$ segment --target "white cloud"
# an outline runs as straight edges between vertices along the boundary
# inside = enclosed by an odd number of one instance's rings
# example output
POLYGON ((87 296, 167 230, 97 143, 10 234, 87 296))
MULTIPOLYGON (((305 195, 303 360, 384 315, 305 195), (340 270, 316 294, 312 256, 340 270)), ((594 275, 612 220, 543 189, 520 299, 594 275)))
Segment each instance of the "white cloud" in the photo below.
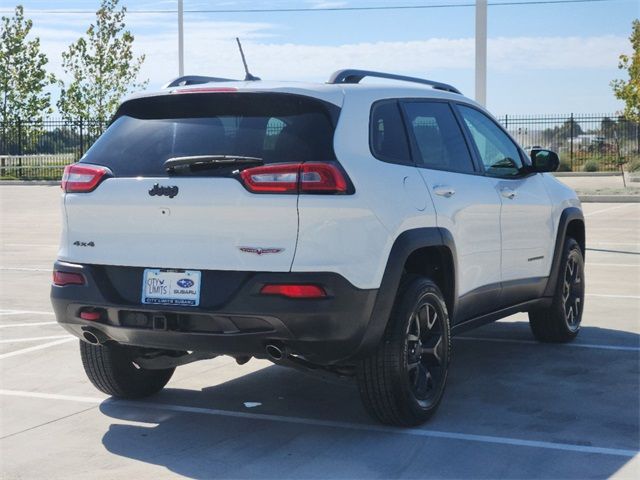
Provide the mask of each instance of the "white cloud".
MULTIPOLYGON (((236 36, 241 37, 252 73, 266 79, 326 80, 333 70, 347 67, 376 69, 409 74, 427 74, 436 70, 451 70, 452 75, 466 70, 472 72, 474 64, 474 38, 436 38, 409 41, 356 43, 337 45, 314 45, 277 42, 287 33, 283 25, 255 22, 218 22, 201 20, 188 22, 185 29, 185 64, 187 73, 204 74, 242 78, 243 70, 234 40, 236 36)), ((618 54, 631 50, 625 36, 601 35, 580 37, 542 36, 502 37, 489 39, 488 52, 489 70, 495 72, 588 69, 616 69, 618 54)), ((130 16, 128 25, 135 35, 135 51, 147 55, 141 76, 151 79, 151 87, 157 87, 177 74, 177 27, 174 20, 166 17, 142 16, 130 16)), ((34 19, 34 33, 40 36, 42 48, 50 58, 50 67, 56 75, 62 76, 59 57, 69 44, 82 34, 92 19, 70 15, 57 15, 34 19)))
POLYGON ((599 36, 575 37, 525 37, 489 39, 488 49, 489 61, 494 66, 503 70, 516 69, 548 69, 609 68, 617 65, 619 53, 630 52, 630 46, 626 36, 606 35, 599 36))
MULTIPOLYGON (((185 56, 193 67, 217 58, 222 50, 237 60, 237 49, 233 39, 237 36, 246 41, 262 41, 274 37, 273 25, 267 23, 251 22, 215 22, 198 21, 190 22, 185 28, 185 56)), ((135 34, 134 49, 137 55, 145 53, 146 59, 142 74, 144 78, 150 78, 152 84, 163 84, 168 78, 174 76, 177 69, 177 24, 173 21, 140 17, 132 17, 127 26, 135 34)), ((48 18, 44 18, 34 21, 33 35, 40 37, 42 50, 46 53, 50 61, 49 68, 56 76, 65 77, 61 65, 61 54, 73 42, 82 35, 93 18, 79 19, 71 15, 65 16, 64 21, 48 18)))
POLYGON ((333 1, 313 0, 309 2, 311 4, 310 8, 318 9, 325 8, 335 8, 344 7, 349 4, 345 1, 333 1))
MULTIPOLYGON (((307 79, 324 80, 334 69, 350 67, 376 69, 408 73, 429 72, 435 69, 474 69, 474 40, 470 38, 450 39, 440 38, 400 42, 357 43, 334 46, 267 42, 256 37, 259 32, 248 29, 241 37, 245 39, 244 46, 248 61, 253 73, 267 79, 307 79)), ((488 58, 489 69, 504 72, 522 70, 609 69, 616 67, 618 54, 629 49, 627 39, 622 36, 607 35, 590 37, 522 37, 489 39, 488 58)), ((218 75, 241 75, 241 64, 231 35, 225 39, 223 34, 215 35, 217 28, 203 23, 202 28, 190 32, 185 39, 187 70, 218 75)), ((175 38, 157 37, 152 40, 140 38, 139 48, 148 52, 148 74, 153 79, 167 77, 165 67, 175 56, 175 38), (164 58, 161 65, 156 64, 155 57, 164 58)))

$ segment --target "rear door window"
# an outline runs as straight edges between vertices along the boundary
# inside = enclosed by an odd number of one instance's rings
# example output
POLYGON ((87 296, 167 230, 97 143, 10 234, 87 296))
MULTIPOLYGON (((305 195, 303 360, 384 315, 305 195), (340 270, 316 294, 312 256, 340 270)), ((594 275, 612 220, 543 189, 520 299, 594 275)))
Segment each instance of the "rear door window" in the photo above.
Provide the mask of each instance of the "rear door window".
MULTIPOLYGON (((258 157, 266 164, 280 162, 334 161, 333 138, 335 121, 339 113, 339 107, 311 98, 297 95, 265 93, 221 93, 199 94, 175 94, 137 99, 123 104, 111 125, 86 153, 81 162, 108 166, 117 177, 166 176, 164 162, 170 158, 203 155, 220 155, 258 157)), ((217 175, 220 171, 208 169, 191 173, 195 175, 217 175)))
POLYGON ((417 151, 416 165, 427 168, 444 170, 463 173, 474 173, 474 168, 471 156, 460 127, 449 104, 444 102, 408 101, 403 103, 409 129, 412 133, 417 151))

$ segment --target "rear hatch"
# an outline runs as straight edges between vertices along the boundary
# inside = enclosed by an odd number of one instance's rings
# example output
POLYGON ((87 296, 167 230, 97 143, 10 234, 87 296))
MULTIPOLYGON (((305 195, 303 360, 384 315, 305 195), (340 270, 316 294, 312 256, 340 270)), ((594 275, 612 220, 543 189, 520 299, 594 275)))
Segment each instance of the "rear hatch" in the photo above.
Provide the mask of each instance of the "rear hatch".
MULTIPOLYGON (((312 162, 334 162, 333 134, 339 109, 335 105, 306 96, 268 92, 211 92, 195 89, 197 93, 174 93, 131 100, 121 106, 111 125, 67 176, 68 186, 73 179, 85 181, 81 168, 104 168, 96 188, 68 188, 64 200, 66 229, 59 258, 76 263, 186 270, 289 271, 294 257, 298 232, 297 189, 251 189, 243 179, 244 170, 312 162)), ((267 172, 254 178, 256 185, 270 185, 269 180, 282 181, 267 172)))

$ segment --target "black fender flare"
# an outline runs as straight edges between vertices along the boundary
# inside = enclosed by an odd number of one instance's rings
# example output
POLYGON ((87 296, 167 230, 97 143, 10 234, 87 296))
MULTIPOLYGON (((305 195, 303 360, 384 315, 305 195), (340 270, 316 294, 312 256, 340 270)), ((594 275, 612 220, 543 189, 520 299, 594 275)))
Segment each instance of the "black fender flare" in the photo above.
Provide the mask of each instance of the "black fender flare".
POLYGON ((380 343, 386 327, 394 304, 406 261, 413 252, 426 247, 443 247, 449 250, 453 271, 445 275, 448 281, 452 282, 451 294, 448 299, 447 304, 450 318, 454 318, 454 313, 457 300, 457 261, 455 243, 452 235, 447 229, 439 227, 424 227, 405 231, 397 237, 391 249, 367 329, 355 355, 356 358, 362 358, 380 343))
MULTIPOLYGON (((569 207, 564 209, 559 219, 557 232, 552 263, 546 287, 543 296, 548 297, 553 296, 556 288, 558 278, 564 243, 567 235, 567 230, 569 223, 575 220, 582 222, 584 228, 584 216, 582 210, 576 207, 569 207)), ((583 256, 585 253, 585 245, 583 240, 581 247, 583 251, 583 256)))

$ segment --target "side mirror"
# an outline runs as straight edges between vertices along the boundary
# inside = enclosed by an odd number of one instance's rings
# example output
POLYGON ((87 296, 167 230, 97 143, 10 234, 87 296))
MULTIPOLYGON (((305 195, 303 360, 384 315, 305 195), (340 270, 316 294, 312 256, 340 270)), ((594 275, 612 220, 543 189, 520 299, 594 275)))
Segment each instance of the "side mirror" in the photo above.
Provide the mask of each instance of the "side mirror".
POLYGON ((553 172, 557 170, 559 166, 559 157, 554 151, 537 148, 533 148, 530 153, 530 155, 532 162, 533 171, 542 173, 547 172, 553 172))

